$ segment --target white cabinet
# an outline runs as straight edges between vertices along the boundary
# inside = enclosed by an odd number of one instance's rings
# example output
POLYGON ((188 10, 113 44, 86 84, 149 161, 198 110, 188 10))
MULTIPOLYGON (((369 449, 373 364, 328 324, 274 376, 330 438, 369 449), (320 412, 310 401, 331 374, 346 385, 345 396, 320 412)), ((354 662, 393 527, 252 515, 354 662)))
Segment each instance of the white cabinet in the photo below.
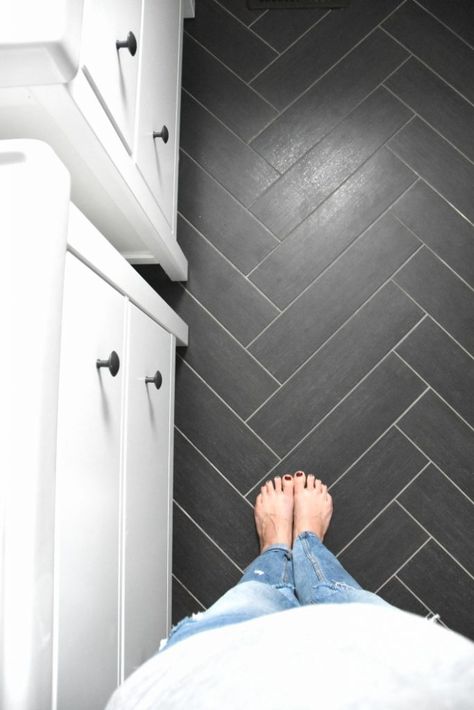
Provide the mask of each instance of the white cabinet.
POLYGON ((95 225, 128 260, 137 263, 159 263, 173 280, 186 280, 187 262, 176 240, 180 90, 184 0, 42 0, 39 14, 36 0, 5 0, 0 6, 0 139, 35 138, 49 142, 66 166, 72 177, 72 200, 95 225))
POLYGON ((0 705, 3 710, 101 710, 118 683, 155 651, 169 629, 171 605, 171 506, 173 462, 174 362, 176 344, 187 344, 187 327, 70 201, 69 176, 49 147, 37 141, 0 141, 0 233, 4 235, 0 307, 6 346, 0 350, 3 395, 0 399, 0 419, 5 436, 0 447, 0 591, 3 616, 1 628, 0 705), (19 258, 28 287, 10 269, 19 258))

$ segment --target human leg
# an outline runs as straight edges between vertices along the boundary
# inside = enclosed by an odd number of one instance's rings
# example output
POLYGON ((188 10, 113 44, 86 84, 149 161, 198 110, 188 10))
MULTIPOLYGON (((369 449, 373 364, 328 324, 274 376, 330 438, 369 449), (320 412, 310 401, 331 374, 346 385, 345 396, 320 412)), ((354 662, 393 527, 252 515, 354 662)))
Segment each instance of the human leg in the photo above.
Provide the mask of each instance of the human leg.
POLYGON ((295 503, 294 518, 293 564, 296 594, 301 605, 317 603, 343 603, 356 602, 383 605, 388 604, 375 594, 364 590, 344 568, 338 560, 322 542, 328 528, 332 514, 332 499, 325 485, 312 475, 305 476, 301 471, 295 475, 294 499, 295 503))
POLYGON ((293 569, 291 549, 293 525, 293 478, 289 476, 284 478, 276 477, 273 482, 268 482, 262 487, 255 506, 255 521, 260 543, 260 554, 246 569, 239 583, 226 593, 205 611, 186 618, 173 628, 168 640, 160 648, 167 648, 192 635, 215 628, 248 620, 266 614, 285 610, 299 605, 294 593, 293 569))

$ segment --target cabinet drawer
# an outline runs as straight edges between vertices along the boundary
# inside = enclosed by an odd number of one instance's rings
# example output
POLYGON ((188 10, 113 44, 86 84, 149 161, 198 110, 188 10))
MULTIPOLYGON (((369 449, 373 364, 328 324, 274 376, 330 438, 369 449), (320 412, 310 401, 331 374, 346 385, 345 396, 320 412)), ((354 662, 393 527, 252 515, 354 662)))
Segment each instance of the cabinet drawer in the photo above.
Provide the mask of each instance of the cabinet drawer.
POLYGON ((140 29, 142 4, 141 0, 86 0, 84 9, 83 40, 81 59, 83 70, 102 104, 119 133, 129 152, 132 152, 136 106, 139 58, 141 49, 141 40, 140 29), (125 43, 129 39, 128 47, 117 48, 117 42, 125 43), (136 42, 136 52, 132 56, 133 46, 133 37, 136 42))
POLYGON ((56 582, 58 593, 58 670, 57 708, 78 710, 103 708, 118 682, 119 501, 121 454, 121 434, 125 298, 68 252, 66 259, 59 393, 57 462, 56 523, 56 582), (121 359, 119 372, 113 377, 107 367, 97 368, 96 359, 106 359, 114 349, 121 359))
POLYGON ((171 577, 169 532, 170 524, 172 428, 174 387, 174 338, 133 305, 129 303, 128 322, 127 416, 125 424, 126 450, 124 488, 123 583, 123 630, 122 637, 123 677, 127 676, 158 650, 159 640, 168 634, 170 598, 169 581, 171 577), (147 382, 146 377, 156 380, 147 382))
POLYGON ((178 123, 181 45, 181 2, 177 0, 144 0, 142 32, 142 52, 140 60, 140 93, 138 101, 137 134, 135 148, 135 158, 137 166, 146 181, 171 229, 175 229, 176 174, 179 122, 178 123), (153 138, 153 134, 162 132, 168 135, 167 143, 160 137, 153 138))

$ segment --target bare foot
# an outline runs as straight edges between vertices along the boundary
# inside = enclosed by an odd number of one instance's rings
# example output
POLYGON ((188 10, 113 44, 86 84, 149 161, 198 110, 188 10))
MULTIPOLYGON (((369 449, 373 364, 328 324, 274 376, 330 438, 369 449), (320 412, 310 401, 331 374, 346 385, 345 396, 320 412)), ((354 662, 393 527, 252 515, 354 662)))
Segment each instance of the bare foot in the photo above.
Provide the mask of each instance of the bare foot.
POLYGON ((331 495, 328 492, 327 486, 323 484, 311 474, 306 475, 300 471, 295 473, 294 478, 294 521, 293 542, 301 532, 311 532, 317 535, 320 540, 323 540, 329 526, 333 510, 333 504, 331 495))
POLYGON ((261 493, 257 496, 254 513, 257 532, 260 540, 260 547, 261 553, 272 544, 283 544, 291 548, 292 541, 293 519, 293 510, 294 506, 293 493, 294 484, 293 477, 286 474, 283 478, 275 477, 273 481, 267 481, 261 488, 261 493))

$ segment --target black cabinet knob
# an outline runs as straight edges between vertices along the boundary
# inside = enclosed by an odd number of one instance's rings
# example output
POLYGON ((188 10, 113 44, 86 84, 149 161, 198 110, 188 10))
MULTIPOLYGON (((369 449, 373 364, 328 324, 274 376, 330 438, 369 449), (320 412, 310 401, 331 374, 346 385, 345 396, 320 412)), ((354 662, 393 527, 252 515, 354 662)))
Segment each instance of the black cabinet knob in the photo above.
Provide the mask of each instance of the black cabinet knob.
POLYGON ((112 376, 115 377, 119 371, 120 365, 120 360, 118 354, 113 350, 107 360, 97 359, 96 364, 97 369, 104 367, 108 368, 112 376))
POLYGON ((162 384, 162 376, 160 372, 156 371, 155 375, 153 377, 149 376, 145 376, 145 383, 152 383, 155 385, 156 389, 160 388, 162 384))
POLYGON ((153 139, 161 138, 165 144, 168 142, 169 138, 169 132, 165 124, 159 132, 155 131, 153 133, 153 139))
POLYGON ((134 56, 137 50, 137 41, 135 36, 133 32, 129 32, 126 40, 122 41, 118 40, 116 42, 116 46, 117 50, 124 48, 128 49, 131 55, 134 56))

